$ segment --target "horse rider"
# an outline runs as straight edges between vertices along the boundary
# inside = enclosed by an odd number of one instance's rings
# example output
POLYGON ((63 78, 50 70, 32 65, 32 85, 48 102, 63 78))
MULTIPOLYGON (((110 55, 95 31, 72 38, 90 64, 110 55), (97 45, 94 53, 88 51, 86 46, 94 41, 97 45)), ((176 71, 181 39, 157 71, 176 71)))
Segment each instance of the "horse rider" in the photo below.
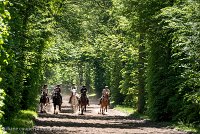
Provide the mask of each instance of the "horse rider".
POLYGON ((62 98, 60 85, 58 85, 54 88, 54 92, 53 90, 54 94, 56 91, 59 95, 61 99, 61 104, 62 102, 62 98))
POLYGON ((46 97, 49 104, 48 90, 47 86, 48 87, 46 84, 42 86, 44 87, 41 89, 41 95, 46 97))
MULTIPOLYGON (((82 88, 80 90, 81 94, 85 93, 83 92, 87 93, 87 89, 86 86, 82 86, 82 88)), ((88 107, 89 105, 89 100, 86 94, 85 98, 86 96, 88 107)))
MULTIPOLYGON (((76 88, 75 84, 72 84, 71 91, 71 95, 69 101, 69 103, 71 103, 71 99, 73 95, 74 94, 72 93, 77 91, 77 86, 76 88)), ((76 96, 79 101, 79 97, 77 93, 76 96)))
MULTIPOLYGON (((102 90, 102 95, 100 99, 100 101, 98 105, 100 105, 103 98, 106 94, 107 93, 109 97, 110 95, 110 89, 109 91, 108 86, 104 86, 106 87, 102 90)), ((110 100, 108 100, 109 102, 110 104, 110 100)))

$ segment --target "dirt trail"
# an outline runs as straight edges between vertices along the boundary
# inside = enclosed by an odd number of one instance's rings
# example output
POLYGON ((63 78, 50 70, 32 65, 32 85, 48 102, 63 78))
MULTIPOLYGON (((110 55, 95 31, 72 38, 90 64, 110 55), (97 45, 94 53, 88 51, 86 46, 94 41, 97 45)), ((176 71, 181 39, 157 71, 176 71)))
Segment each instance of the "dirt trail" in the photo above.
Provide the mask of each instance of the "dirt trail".
POLYGON ((56 115, 53 114, 53 111, 52 104, 48 107, 47 112, 48 113, 39 113, 39 117, 36 120, 36 125, 34 128, 33 134, 76 134, 74 133, 83 134, 106 134, 110 133, 117 134, 124 134, 122 133, 129 134, 182 134, 186 134, 185 132, 181 132, 174 129, 168 128, 167 126, 163 126, 159 124, 152 123, 151 121, 145 120, 137 119, 130 117, 126 114, 113 109, 108 109, 108 112, 104 115, 98 114, 99 110, 99 106, 97 100, 93 99, 90 98, 90 106, 87 107, 87 111, 83 115, 79 115, 79 112, 73 114, 70 105, 68 102, 69 97, 65 96, 63 99, 62 112, 56 115))

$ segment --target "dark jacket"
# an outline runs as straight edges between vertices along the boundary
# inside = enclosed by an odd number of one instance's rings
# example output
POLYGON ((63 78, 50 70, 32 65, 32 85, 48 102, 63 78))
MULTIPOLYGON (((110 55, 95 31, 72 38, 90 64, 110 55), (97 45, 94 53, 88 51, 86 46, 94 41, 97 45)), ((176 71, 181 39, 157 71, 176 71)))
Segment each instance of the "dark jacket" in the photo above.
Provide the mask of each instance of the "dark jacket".
POLYGON ((86 87, 82 87, 80 91, 81 91, 82 94, 85 90, 87 93, 87 88, 86 87))

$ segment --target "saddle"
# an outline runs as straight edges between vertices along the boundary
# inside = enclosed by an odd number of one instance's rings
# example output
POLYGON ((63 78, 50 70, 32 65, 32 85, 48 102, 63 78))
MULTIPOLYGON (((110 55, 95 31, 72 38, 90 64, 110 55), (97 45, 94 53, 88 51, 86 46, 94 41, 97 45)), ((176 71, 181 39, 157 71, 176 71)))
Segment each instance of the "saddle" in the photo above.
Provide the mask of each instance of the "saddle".
POLYGON ((40 103, 45 103, 47 101, 45 100, 49 98, 46 97, 49 97, 45 94, 42 94, 44 95, 41 95, 40 99, 40 103))
POLYGON ((53 95, 53 102, 55 102, 55 99, 59 98, 60 99, 61 99, 61 95, 60 92, 54 92, 53 95))

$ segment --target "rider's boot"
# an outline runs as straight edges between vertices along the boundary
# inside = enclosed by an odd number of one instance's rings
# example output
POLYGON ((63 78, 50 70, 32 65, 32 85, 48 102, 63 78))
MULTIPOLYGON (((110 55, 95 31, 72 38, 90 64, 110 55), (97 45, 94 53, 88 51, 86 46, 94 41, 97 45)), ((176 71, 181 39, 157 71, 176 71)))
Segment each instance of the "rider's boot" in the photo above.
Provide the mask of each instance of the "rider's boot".
POLYGON ((102 99, 101 97, 98 105, 100 105, 102 100, 102 99))
POLYGON ((50 104, 50 101, 48 96, 46 96, 47 102, 47 104, 50 104))

